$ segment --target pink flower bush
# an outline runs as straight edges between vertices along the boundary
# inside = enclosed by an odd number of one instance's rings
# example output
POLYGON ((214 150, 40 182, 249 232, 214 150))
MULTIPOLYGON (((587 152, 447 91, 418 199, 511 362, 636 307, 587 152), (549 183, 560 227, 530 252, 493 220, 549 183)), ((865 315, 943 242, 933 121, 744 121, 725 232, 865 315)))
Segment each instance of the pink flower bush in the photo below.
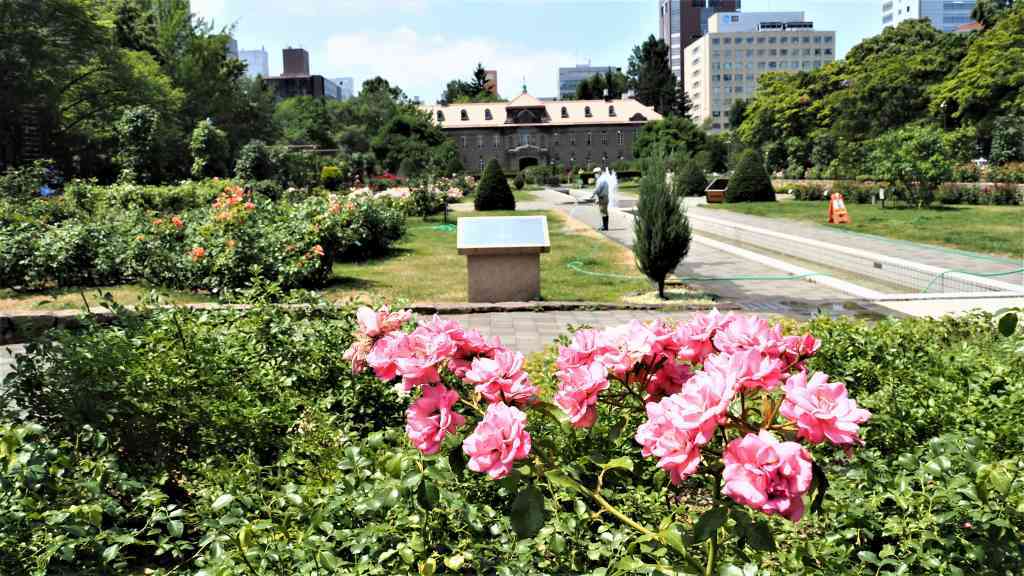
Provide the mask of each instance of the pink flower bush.
POLYGON ((723 473, 724 484, 723 493, 737 502, 770 515, 777 514, 795 522, 800 520, 804 512, 803 494, 809 490, 813 476, 810 454, 797 442, 779 442, 770 432, 762 430, 759 434, 750 434, 732 441, 727 445, 723 457, 725 467, 723 473))
POLYGON ((871 415, 869 411, 858 407, 856 401, 849 398, 845 384, 841 382, 829 382, 826 374, 816 373, 808 380, 806 372, 800 372, 790 377, 785 384, 785 398, 780 408, 780 413, 798 426, 798 437, 817 444, 827 439, 832 443, 841 446, 846 446, 863 443, 858 435, 859 425, 867 421, 871 415))
POLYGON ((465 423, 465 418, 451 409, 459 399, 458 393, 439 385, 437 386, 425 386, 421 397, 408 407, 406 414, 407 420, 406 429, 407 435, 415 447, 425 454, 433 454, 438 451, 446 435, 453 432, 465 423))
POLYGON ((567 414, 573 426, 579 428, 584 428, 592 426, 596 420, 597 416, 596 404, 600 393, 608 388, 607 369, 598 361, 594 361, 587 365, 568 367, 558 372, 559 386, 554 398, 554 403, 567 414))
MULTIPOLYGON (((781 327, 756 317, 709 312, 673 326, 661 321, 630 323, 612 328, 579 330, 557 352, 554 395, 549 402, 525 371, 525 356, 455 322, 437 317, 414 323, 408 311, 375 310, 363 307, 357 312, 358 332, 345 357, 357 372, 369 367, 380 380, 394 384, 397 393, 417 397, 406 409, 406 431, 412 445, 427 456, 439 452, 445 439, 474 419, 473 431, 462 439, 462 450, 469 458, 468 468, 495 480, 508 476, 516 463, 531 457, 532 439, 527 429, 529 410, 564 421, 556 412, 560 409, 574 428, 592 428, 603 410, 610 410, 617 423, 629 422, 628 409, 642 414, 633 435, 643 456, 653 458, 675 484, 704 471, 734 502, 797 522, 804 513, 804 497, 812 486, 812 457, 798 441, 817 444, 826 441, 846 449, 861 442, 860 427, 871 415, 848 396, 844 383, 829 382, 826 374, 807 375, 803 366, 822 346, 813 335, 784 336, 781 327), (453 406, 461 401, 474 412, 457 413, 453 406)), ((530 465, 539 478, 560 466, 546 453, 533 455, 530 465)))
POLYGON ((482 395, 488 403, 504 402, 523 405, 530 402, 538 393, 537 388, 531 384, 527 375, 523 370, 524 358, 522 354, 503 348, 494 351, 492 357, 481 356, 474 359, 469 370, 464 373, 465 381, 474 385, 476 391, 482 395))
POLYGON ((469 457, 468 468, 474 471, 484 473, 494 480, 503 478, 510 473, 515 461, 525 459, 531 451, 531 436, 526 430, 527 416, 518 409, 499 402, 489 405, 485 414, 473 433, 464 440, 463 447, 465 454, 469 457))

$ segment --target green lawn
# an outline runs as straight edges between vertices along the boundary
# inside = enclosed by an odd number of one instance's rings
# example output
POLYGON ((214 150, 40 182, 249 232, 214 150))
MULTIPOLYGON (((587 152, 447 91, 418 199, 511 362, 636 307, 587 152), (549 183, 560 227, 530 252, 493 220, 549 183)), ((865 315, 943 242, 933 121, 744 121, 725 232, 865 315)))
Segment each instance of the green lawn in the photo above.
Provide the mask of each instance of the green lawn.
MULTIPOLYGON (((408 235, 398 243, 390 256, 361 263, 337 263, 334 268, 335 284, 324 291, 330 299, 339 299, 362 296, 399 298, 414 302, 465 302, 467 298, 467 282, 466 259, 456 252, 456 235, 453 229, 446 230, 438 228, 439 218, 425 222, 420 219, 410 219, 408 235)), ((580 274, 567 266, 576 259, 582 262, 584 271, 639 276, 630 251, 600 236, 593 231, 554 212, 487 212, 487 216, 512 215, 544 215, 548 218, 551 252, 541 256, 541 298, 548 301, 574 301, 619 302, 626 296, 651 290, 650 283, 643 279, 618 279, 580 274)), ((460 212, 449 217, 471 217, 483 214, 460 212)))
MULTIPOLYGON (((842 226, 852 231, 972 251, 1020 258, 1024 256, 1024 206, 939 206, 921 209, 902 207, 882 209, 879 205, 848 204, 852 224, 842 226)), ((782 218, 826 224, 828 207, 825 202, 798 201, 781 201, 774 203, 709 204, 712 209, 724 209, 752 215, 782 218)))

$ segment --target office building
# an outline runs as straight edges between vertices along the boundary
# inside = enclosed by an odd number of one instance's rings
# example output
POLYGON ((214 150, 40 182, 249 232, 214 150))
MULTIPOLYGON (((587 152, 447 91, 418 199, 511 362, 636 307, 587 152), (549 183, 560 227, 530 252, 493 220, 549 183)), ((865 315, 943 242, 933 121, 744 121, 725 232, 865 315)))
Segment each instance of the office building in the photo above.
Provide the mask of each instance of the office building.
POLYGON ((681 53, 685 47, 707 33, 707 24, 710 17, 717 12, 738 12, 741 8, 741 0, 659 0, 659 36, 670 48, 670 60, 673 71, 678 78, 683 78, 684 61, 681 53))
POLYGON ((781 13, 719 13, 712 16, 708 23, 708 33, 685 48, 686 71, 685 88, 692 102, 691 117, 699 124, 705 124, 711 132, 731 129, 728 113, 733 101, 750 98, 756 90, 760 76, 768 72, 796 72, 817 69, 835 60, 835 32, 814 30, 812 22, 805 21, 802 11, 781 13))
POLYGON ((421 106, 456 144, 461 162, 467 171, 480 172, 490 159, 496 159, 504 170, 515 172, 534 165, 556 165, 568 168, 607 166, 616 161, 633 159, 633 143, 638 132, 647 122, 662 119, 657 112, 633 99, 580 101, 576 100, 543 101, 524 92, 511 102, 479 103, 421 106))
POLYGON ((281 76, 264 78, 264 82, 274 91, 276 98, 280 100, 297 96, 310 96, 322 98, 340 99, 341 90, 338 84, 319 75, 310 75, 309 56, 306 50, 299 48, 285 48, 283 52, 283 72, 281 76))
POLYGON ((239 59, 239 52, 237 40, 231 37, 229 37, 228 43, 226 48, 228 56, 234 59, 239 59))
POLYGON ((976 0, 882 0, 882 22, 883 28, 897 25, 905 20, 922 19, 928 19, 935 28, 947 32, 953 32, 963 25, 972 22, 971 14, 976 4, 976 0))
POLYGON ((340 77, 338 78, 333 78, 332 81, 339 86, 339 100, 347 100, 354 97, 354 79, 351 77, 340 77))
POLYGON ((270 76, 269 71, 269 62, 268 53, 262 48, 258 50, 243 50, 239 52, 239 57, 247 65, 246 75, 251 78, 260 77, 266 78, 270 76))
POLYGON ((558 74, 559 96, 562 99, 570 100, 575 98, 578 85, 584 80, 589 78, 597 74, 605 74, 610 71, 622 72, 620 67, 600 66, 593 66, 589 65, 577 65, 573 67, 560 67, 558 74))

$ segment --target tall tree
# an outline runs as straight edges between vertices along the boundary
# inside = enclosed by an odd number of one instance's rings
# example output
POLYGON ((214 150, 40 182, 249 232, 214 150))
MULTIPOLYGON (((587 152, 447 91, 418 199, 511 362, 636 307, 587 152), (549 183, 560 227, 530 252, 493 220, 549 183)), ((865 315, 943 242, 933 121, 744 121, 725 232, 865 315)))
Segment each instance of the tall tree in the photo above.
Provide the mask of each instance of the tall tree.
POLYGON ((634 255, 638 268, 650 279, 657 284, 659 297, 665 299, 665 283, 667 275, 672 272, 687 255, 691 239, 691 230, 687 215, 683 204, 667 182, 664 160, 654 159, 647 164, 640 182, 640 197, 637 206, 637 216, 634 221, 634 255))
POLYGON ((646 105, 654 107, 657 112, 664 115, 676 114, 678 110, 678 82, 670 67, 669 45, 651 35, 644 43, 634 48, 628 64, 628 75, 630 86, 634 89, 636 99, 646 105))
POLYGON ((491 102, 498 101, 499 97, 487 90, 487 74, 482 63, 478 63, 473 72, 470 80, 455 79, 448 82, 439 102, 444 105, 466 102, 491 102))

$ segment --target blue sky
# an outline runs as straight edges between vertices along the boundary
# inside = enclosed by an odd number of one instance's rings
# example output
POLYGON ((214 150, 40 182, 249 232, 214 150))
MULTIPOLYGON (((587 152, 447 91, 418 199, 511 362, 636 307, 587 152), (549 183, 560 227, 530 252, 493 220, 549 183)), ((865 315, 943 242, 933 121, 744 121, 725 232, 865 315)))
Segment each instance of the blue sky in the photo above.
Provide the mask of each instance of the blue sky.
MULTIPOLYGON (((310 52, 311 72, 329 77, 353 76, 357 84, 378 74, 425 101, 436 101, 448 79, 468 77, 477 62, 498 70, 500 94, 513 98, 521 89, 524 78, 532 95, 544 97, 557 94, 557 67, 585 63, 625 67, 632 48, 658 29, 657 0, 192 0, 193 11, 223 27, 233 25, 241 49, 265 48, 269 54, 271 75, 281 72, 281 48, 299 45, 310 52)), ((836 30, 839 56, 862 39, 881 32, 881 0, 743 0, 743 12, 803 10, 819 30, 836 30)))

